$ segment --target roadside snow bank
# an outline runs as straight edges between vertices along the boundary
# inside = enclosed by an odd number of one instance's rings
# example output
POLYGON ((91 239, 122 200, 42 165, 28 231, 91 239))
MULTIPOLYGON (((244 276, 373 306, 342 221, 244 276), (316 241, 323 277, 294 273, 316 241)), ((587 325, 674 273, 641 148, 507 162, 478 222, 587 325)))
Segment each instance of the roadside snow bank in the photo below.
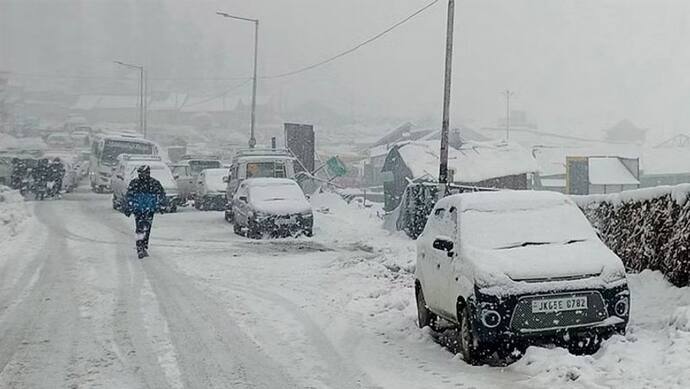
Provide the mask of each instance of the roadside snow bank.
POLYGON ((4 186, 0 186, 0 244, 6 239, 19 233, 22 227, 23 222, 30 216, 30 214, 25 205, 23 197, 16 191, 4 186))
POLYGON ((409 273, 414 273, 415 257, 415 243, 401 232, 388 232, 383 227, 383 212, 381 204, 374 203, 371 207, 364 207, 359 203, 354 202, 348 203, 335 193, 320 193, 313 196, 310 201, 315 211, 315 226, 314 239, 326 245, 362 251, 368 262, 373 262, 395 272, 402 271, 409 273))

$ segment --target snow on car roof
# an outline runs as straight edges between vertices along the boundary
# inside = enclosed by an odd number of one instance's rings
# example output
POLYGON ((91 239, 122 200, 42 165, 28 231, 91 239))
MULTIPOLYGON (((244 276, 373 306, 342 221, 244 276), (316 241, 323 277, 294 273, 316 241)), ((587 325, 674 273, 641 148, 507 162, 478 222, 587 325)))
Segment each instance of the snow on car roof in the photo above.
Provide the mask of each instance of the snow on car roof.
POLYGON ((250 178, 245 180, 246 186, 268 186, 289 185, 298 185, 294 180, 285 178, 268 178, 250 178))
POLYGON ((569 204, 575 205, 573 201, 561 193, 549 191, 531 191, 527 190, 519 191, 505 190, 507 191, 483 192, 479 192, 458 194, 446 197, 439 201, 437 207, 440 208, 446 208, 454 206, 463 212, 468 210, 490 212, 495 212, 515 210, 519 209, 524 210, 545 208, 558 205, 569 204))

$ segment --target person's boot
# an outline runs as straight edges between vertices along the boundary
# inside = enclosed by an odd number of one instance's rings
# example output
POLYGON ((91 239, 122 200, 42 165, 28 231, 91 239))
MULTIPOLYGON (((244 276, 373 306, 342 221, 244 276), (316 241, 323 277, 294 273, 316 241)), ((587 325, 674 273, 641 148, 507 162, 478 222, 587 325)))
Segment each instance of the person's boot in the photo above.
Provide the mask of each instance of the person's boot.
POLYGON ((140 250, 139 252, 138 250, 138 258, 141 259, 142 259, 147 256, 146 252, 144 250, 140 250))
POLYGON ((143 253, 143 257, 149 257, 149 255, 147 249, 148 248, 144 248, 143 253))

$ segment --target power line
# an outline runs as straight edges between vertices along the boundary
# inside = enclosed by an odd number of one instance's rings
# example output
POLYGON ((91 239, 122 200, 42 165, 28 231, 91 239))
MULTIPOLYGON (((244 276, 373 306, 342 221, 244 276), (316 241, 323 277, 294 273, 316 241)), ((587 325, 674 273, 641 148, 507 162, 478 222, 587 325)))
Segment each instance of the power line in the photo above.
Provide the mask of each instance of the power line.
MULTIPOLYGON (((273 75, 258 77, 262 79, 275 79, 287 77, 305 72, 329 63, 347 55, 381 38, 392 31, 411 20, 440 1, 434 0, 423 7, 377 34, 351 48, 316 63, 288 72, 273 75)), ((9 74, 27 77, 82 80, 92 79, 113 80, 123 80, 119 77, 95 76, 67 75, 52 74, 30 73, 16 72, 10 71, 9 74)), ((246 80, 246 77, 208 78, 200 77, 178 78, 152 77, 148 80, 163 81, 219 81, 246 80)))
POLYGON ((288 72, 275 75, 260 77, 263 79, 273 79, 286 77, 298 74, 315 68, 324 65, 353 52, 368 44, 377 40, 393 30, 409 21, 429 8, 436 4, 440 0, 433 0, 433 1, 416 11, 410 15, 381 32, 351 48, 333 56, 311 65, 307 66, 288 72))

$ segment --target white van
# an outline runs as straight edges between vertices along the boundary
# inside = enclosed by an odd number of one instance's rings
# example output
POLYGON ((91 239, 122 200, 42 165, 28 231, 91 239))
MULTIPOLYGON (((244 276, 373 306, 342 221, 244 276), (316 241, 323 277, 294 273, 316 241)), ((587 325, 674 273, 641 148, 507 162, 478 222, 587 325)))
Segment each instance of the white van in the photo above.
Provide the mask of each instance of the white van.
POLYGON ((113 210, 122 210, 125 203, 127 190, 131 181, 138 176, 137 168, 142 165, 148 165, 151 169, 151 176, 159 181, 165 191, 168 202, 167 211, 175 213, 180 204, 180 200, 178 196, 177 185, 170 169, 162 160, 160 156, 153 156, 122 154, 118 157, 118 161, 111 179, 112 197, 113 210))
POLYGON ((233 218, 232 204, 234 200, 235 194, 241 183, 243 181, 249 178, 289 178, 294 179, 295 175, 295 167, 294 165, 296 160, 288 150, 280 149, 265 149, 256 148, 252 149, 241 150, 234 156, 230 168, 229 175, 226 180, 227 184, 225 197, 226 201, 225 218, 228 222, 232 222, 233 218))

